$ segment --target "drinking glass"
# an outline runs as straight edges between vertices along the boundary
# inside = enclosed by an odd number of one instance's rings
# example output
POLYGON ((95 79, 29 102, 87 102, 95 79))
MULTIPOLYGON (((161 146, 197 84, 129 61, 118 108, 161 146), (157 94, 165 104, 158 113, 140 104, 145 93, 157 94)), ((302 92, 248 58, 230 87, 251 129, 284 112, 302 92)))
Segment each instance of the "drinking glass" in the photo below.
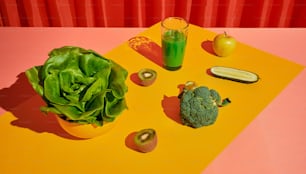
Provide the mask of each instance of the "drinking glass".
POLYGON ((165 69, 170 70, 177 70, 181 68, 183 63, 186 45, 188 32, 189 23, 184 19, 180 17, 169 17, 162 20, 161 25, 162 50, 163 62, 165 69))

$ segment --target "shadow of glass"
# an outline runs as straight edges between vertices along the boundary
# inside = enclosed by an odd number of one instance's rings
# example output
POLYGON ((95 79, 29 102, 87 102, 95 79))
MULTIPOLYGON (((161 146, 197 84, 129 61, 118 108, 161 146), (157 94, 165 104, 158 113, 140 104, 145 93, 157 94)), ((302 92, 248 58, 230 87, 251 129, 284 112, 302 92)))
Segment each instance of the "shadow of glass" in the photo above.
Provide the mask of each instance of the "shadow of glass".
POLYGON ((16 120, 12 121, 11 124, 19 127, 26 128, 38 133, 48 132, 64 138, 76 140, 79 139, 67 133, 61 128, 56 119, 54 115, 49 114, 45 115, 41 112, 39 108, 45 104, 42 98, 34 91, 27 78, 24 72, 18 75, 18 78, 15 83, 8 88, 4 88, 0 90, 0 106, 7 111, 11 112, 16 118, 16 120))
POLYGON ((162 50, 161 46, 160 46, 150 39, 144 36, 137 36, 132 38, 128 40, 129 47, 130 47, 137 52, 151 61, 156 64, 163 68, 162 54, 162 50))

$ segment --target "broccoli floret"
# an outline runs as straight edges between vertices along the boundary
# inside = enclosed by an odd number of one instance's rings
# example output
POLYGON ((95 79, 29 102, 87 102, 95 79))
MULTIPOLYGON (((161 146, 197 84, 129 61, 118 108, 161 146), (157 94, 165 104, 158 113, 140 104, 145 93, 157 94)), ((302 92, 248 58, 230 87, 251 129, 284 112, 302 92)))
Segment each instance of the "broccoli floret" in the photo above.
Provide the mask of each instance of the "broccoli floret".
POLYGON ((221 97, 217 91, 213 89, 210 89, 210 95, 212 99, 212 101, 213 99, 216 105, 221 105, 221 97))
POLYGON ((207 126, 213 124, 216 120, 218 115, 218 111, 219 107, 220 107, 231 102, 230 101, 229 99, 224 99, 226 100, 225 102, 221 101, 221 98, 218 92, 213 89, 209 89, 209 88, 204 86, 200 86, 193 89, 187 90, 184 91, 180 96, 180 108, 181 120, 184 125, 189 126, 194 128, 198 128, 203 126, 207 126))

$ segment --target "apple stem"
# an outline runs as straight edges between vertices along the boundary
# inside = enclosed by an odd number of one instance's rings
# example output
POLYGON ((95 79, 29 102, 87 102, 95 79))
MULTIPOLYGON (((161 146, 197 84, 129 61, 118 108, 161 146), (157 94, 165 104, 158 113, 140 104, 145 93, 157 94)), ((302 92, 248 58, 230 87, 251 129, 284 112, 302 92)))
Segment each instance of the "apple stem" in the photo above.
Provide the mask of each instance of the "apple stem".
POLYGON ((227 32, 225 30, 224 33, 225 37, 227 37, 227 32))

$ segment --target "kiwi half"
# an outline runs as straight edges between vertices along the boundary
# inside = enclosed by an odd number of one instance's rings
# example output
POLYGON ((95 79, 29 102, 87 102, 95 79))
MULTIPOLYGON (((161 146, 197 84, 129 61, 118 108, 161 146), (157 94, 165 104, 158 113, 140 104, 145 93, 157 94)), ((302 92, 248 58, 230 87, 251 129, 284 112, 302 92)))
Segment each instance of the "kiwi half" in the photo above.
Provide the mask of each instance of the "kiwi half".
POLYGON ((150 129, 144 129, 137 132, 134 138, 134 142, 138 151, 146 153, 151 151, 156 147, 157 143, 157 138, 156 131, 154 129, 148 128, 150 129))
POLYGON ((156 71, 152 70, 153 69, 143 68, 145 69, 141 69, 138 73, 138 76, 140 80, 141 85, 144 86, 148 86, 152 84, 153 84, 153 83, 155 80, 157 75, 156 71))

